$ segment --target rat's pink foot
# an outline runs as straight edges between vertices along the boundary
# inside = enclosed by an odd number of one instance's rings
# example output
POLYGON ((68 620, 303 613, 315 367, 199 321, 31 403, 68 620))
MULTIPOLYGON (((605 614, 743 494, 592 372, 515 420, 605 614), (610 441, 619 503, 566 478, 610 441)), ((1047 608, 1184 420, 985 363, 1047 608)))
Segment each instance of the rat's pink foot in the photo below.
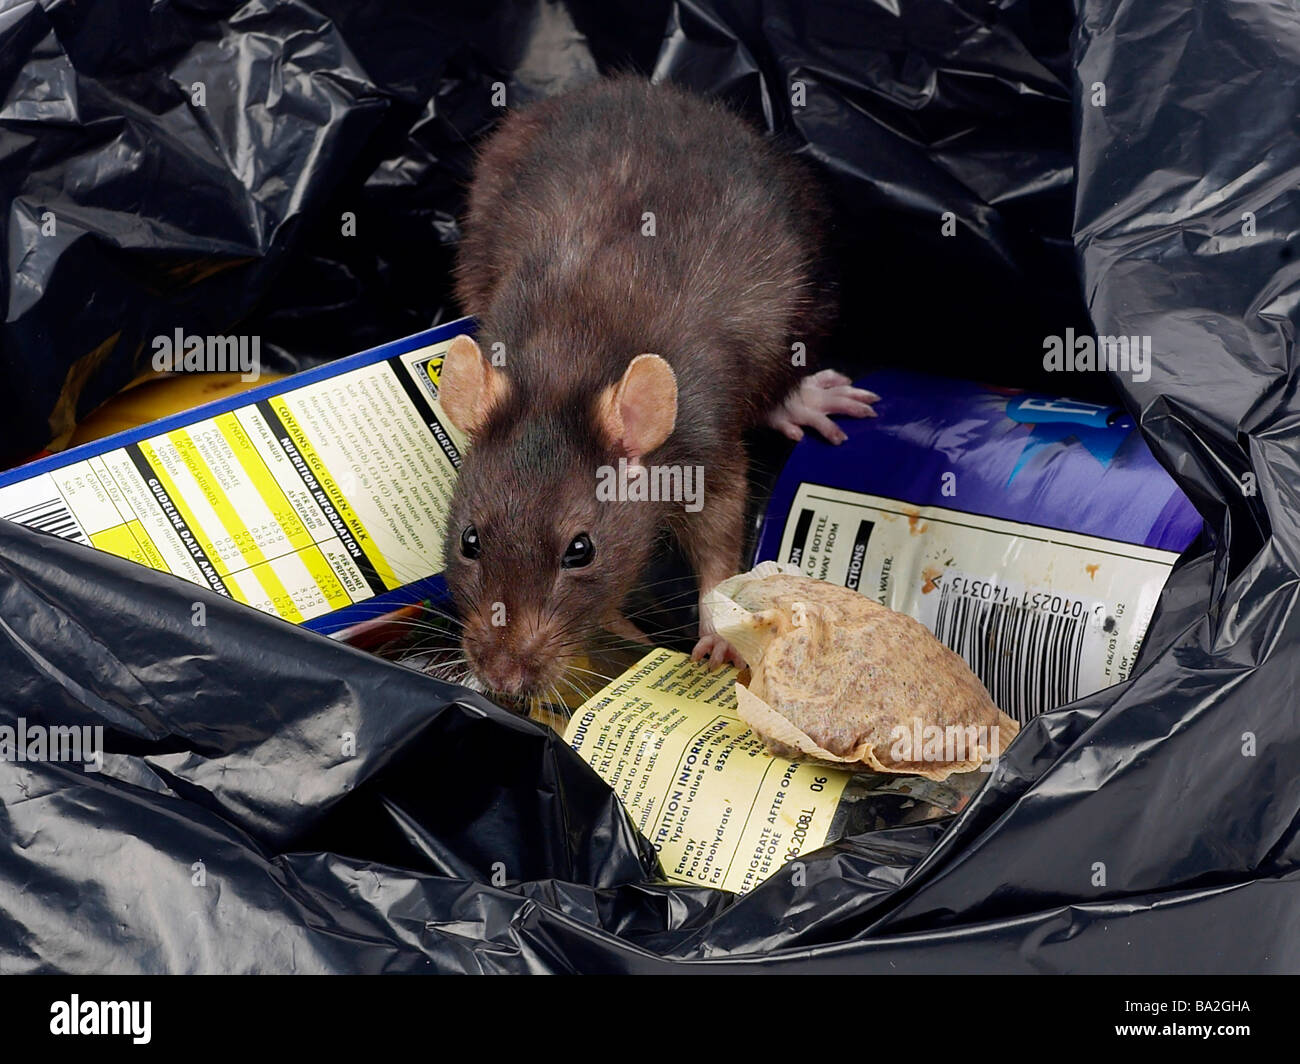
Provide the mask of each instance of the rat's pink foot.
POLYGON ((720 636, 715 633, 701 635, 691 655, 692 660, 708 659, 709 668, 713 669, 727 663, 733 664, 738 668, 744 668, 745 663, 733 647, 720 636))
POLYGON ((796 442, 803 438, 803 426, 815 428, 829 443, 840 444, 848 437, 831 419, 830 414, 841 414, 860 418, 877 416, 871 406, 881 397, 871 391, 855 388, 848 377, 829 369, 808 376, 768 415, 767 424, 796 442))

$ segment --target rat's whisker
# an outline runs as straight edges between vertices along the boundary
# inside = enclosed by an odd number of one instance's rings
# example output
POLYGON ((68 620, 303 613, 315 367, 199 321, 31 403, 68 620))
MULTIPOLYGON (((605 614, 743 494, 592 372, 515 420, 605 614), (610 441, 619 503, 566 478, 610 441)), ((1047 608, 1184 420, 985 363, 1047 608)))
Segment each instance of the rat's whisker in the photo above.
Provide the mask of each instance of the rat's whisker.
POLYGON ((578 700, 579 704, 583 703, 590 697, 590 693, 584 691, 571 680, 565 677, 560 678, 573 692, 578 700))

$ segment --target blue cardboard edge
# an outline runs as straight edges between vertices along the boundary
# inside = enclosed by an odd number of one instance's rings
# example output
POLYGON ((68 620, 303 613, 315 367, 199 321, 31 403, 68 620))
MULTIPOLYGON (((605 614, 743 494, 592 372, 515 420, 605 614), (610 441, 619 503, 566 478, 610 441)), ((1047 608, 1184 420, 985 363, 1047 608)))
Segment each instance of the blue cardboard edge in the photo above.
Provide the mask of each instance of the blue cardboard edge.
MULTIPOLYGON (((949 508, 935 488, 929 492, 868 490, 861 481, 848 482, 832 477, 823 480, 818 471, 825 467, 817 461, 818 450, 831 455, 833 446, 810 432, 792 448, 760 513, 756 516, 757 531, 750 567, 766 560, 779 560, 786 527, 799 487, 804 484, 842 490, 882 494, 912 506, 949 508)), ((1206 532, 1205 522, 1175 480, 1151 457, 1152 468, 1167 479, 1173 491, 1166 506, 1145 535, 1137 539, 1109 537, 1102 532, 1059 524, 1049 524, 1000 507, 955 507, 959 512, 1027 525, 1040 529, 1092 536, 1116 542, 1182 554, 1206 532), (1184 529, 1181 535, 1173 531, 1174 517, 1181 511, 1194 518, 1195 530, 1184 529)), ((976 389, 986 387, 979 381, 956 378, 936 378, 930 374, 907 370, 875 370, 853 381, 856 387, 878 390, 885 394, 876 379, 881 374, 896 373, 919 379, 929 378, 976 389)), ((839 414, 832 419, 853 436, 857 427, 874 428, 873 422, 858 422, 839 414)), ((1149 447, 1136 425, 1131 431, 1149 453, 1149 447)), ((1054 398, 1046 393, 1024 392, 1024 398, 1054 398)))
POLYGON ((327 636, 334 635, 361 622, 378 619, 395 610, 427 600, 438 602, 450 600, 445 578, 440 574, 434 574, 398 588, 329 613, 302 622, 296 626, 327 636))

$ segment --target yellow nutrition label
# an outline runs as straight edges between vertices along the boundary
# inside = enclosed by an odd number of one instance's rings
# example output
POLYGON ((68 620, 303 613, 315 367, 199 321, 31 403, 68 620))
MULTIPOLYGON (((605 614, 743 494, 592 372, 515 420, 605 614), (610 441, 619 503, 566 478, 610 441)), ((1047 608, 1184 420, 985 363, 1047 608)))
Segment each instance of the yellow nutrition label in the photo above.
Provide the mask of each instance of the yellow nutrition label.
POLYGON ((575 711, 564 738, 615 791, 640 831, 653 843, 668 879, 745 893, 789 861, 824 844, 850 773, 770 755, 757 735, 736 715, 735 670, 730 667, 711 672, 682 653, 657 649, 575 711))
POLYGON ((0 516, 174 574, 297 624, 440 572, 443 526, 464 441, 437 408, 437 375, 449 340, 294 387, 290 377, 283 393, 0 487, 0 516))

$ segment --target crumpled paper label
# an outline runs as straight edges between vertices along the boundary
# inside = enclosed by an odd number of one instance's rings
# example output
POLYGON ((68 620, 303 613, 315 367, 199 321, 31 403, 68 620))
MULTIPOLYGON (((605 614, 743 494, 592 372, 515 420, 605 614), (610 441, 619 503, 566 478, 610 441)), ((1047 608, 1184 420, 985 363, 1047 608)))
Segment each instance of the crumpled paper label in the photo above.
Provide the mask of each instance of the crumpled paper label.
POLYGON ((915 620, 840 586, 806 577, 793 567, 770 561, 721 583, 704 596, 703 608, 713 628, 733 646, 751 668, 749 686, 737 684, 737 712, 774 752, 885 772, 914 774, 936 780, 986 765, 1018 733, 1018 724, 999 710, 967 664, 915 620))

